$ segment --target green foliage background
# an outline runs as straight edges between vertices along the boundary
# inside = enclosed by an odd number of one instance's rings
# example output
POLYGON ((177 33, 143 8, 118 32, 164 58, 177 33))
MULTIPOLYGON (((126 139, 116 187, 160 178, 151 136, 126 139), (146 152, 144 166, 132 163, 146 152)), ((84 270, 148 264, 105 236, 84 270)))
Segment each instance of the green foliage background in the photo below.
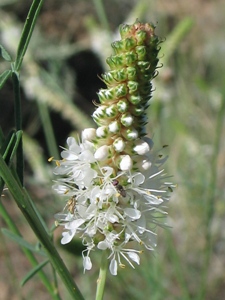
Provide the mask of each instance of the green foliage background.
MULTIPOLYGON (((63 209, 65 204, 53 194, 51 189, 52 179, 52 166, 48 164, 45 153, 33 136, 39 125, 43 125, 49 152, 56 158, 60 150, 56 142, 57 137, 53 132, 49 112, 53 110, 59 112, 63 118, 70 122, 73 134, 79 133, 82 129, 93 124, 89 113, 85 113, 78 105, 70 100, 79 93, 73 83, 73 75, 64 60, 74 53, 86 49, 94 49, 104 65, 105 58, 112 53, 110 46, 111 41, 116 38, 117 29, 120 23, 133 23, 137 18, 143 22, 154 22, 157 26, 156 33, 165 40, 160 53, 163 66, 159 70, 159 75, 154 81, 155 89, 149 110, 149 135, 154 137, 155 148, 161 149, 162 145, 169 145, 163 152, 169 155, 166 167, 169 174, 173 174, 173 180, 178 186, 174 191, 168 207, 168 223, 172 229, 158 231, 158 250, 154 253, 143 253, 141 265, 134 270, 128 267, 115 278, 109 275, 107 280, 105 300, 119 299, 180 300, 204 300, 225 299, 224 285, 225 245, 225 184, 225 83, 224 36, 225 23, 223 1, 138 0, 102 1, 88 1, 70 0, 60 1, 46 0, 40 15, 21 69, 21 85, 28 100, 25 108, 29 109, 31 100, 36 106, 34 113, 35 117, 28 120, 24 134, 24 147, 26 163, 25 174, 25 183, 44 219, 50 227, 54 224, 54 214, 63 209), (48 61, 48 68, 43 67, 42 61, 48 61)), ((0 257, 0 280, 1 300, 12 299, 50 299, 48 293, 35 276, 22 289, 19 283, 31 268, 17 245, 1 234, 0 257)), ((15 1, 5 0, 0 2, 0 42, 13 57, 18 45, 21 32, 31 1, 15 1)), ((76 243, 67 251, 58 244, 59 250, 86 299, 92 299, 97 277, 99 260, 98 254, 95 253, 93 270, 83 275, 80 245, 76 243)), ((36 243, 36 239, 7 192, 5 191, 1 201, 19 227, 25 239, 32 243, 36 243)), ((13 96, 9 88, 7 94, 0 91, 0 109, 4 111, 3 100, 10 100, 13 96)), ((59 289, 65 300, 70 298, 59 279, 59 289)), ((0 69, 1 74, 6 68, 7 62, 1 60, 0 69)), ((56 243, 61 236, 58 228, 54 234, 56 243)), ((0 220, 1 227, 6 227, 5 221, 0 220)))

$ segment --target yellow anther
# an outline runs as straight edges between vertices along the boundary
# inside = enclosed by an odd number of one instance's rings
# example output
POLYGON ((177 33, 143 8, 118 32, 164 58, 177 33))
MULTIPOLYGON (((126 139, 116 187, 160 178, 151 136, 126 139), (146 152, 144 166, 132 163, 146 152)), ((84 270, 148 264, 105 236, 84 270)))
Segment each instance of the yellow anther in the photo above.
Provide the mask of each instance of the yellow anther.
POLYGON ((55 161, 55 162, 58 168, 60 165, 60 161, 55 161))
POLYGON ((48 161, 49 162, 50 162, 55 158, 53 156, 49 158, 48 161))
POLYGON ((125 265, 121 263, 119 264, 120 268, 124 269, 125 267, 125 265))

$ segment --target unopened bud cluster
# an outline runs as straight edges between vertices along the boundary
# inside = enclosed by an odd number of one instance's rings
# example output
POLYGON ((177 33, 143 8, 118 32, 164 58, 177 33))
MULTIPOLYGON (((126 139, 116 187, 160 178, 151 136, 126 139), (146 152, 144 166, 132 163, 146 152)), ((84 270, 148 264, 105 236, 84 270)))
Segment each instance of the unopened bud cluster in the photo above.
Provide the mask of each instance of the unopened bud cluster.
POLYGON ((142 138, 146 135, 145 126, 147 122, 146 111, 148 107, 152 89, 151 79, 156 75, 156 69, 158 61, 157 55, 159 50, 159 39, 154 33, 154 26, 149 24, 144 24, 137 22, 132 25, 124 25, 120 27, 121 40, 117 41, 112 44, 115 54, 106 60, 111 70, 102 75, 102 79, 107 84, 107 89, 101 89, 98 94, 100 102, 99 106, 93 114, 93 118, 99 127, 96 132, 97 139, 95 141, 98 147, 103 145, 102 151, 104 154, 101 159, 102 165, 107 164, 115 168, 115 172, 126 169, 134 170, 138 170, 141 160, 140 155, 144 155, 149 152, 149 141, 142 138), (124 165, 123 160, 124 156, 129 165, 124 165), (130 159, 125 156, 133 157, 130 159))

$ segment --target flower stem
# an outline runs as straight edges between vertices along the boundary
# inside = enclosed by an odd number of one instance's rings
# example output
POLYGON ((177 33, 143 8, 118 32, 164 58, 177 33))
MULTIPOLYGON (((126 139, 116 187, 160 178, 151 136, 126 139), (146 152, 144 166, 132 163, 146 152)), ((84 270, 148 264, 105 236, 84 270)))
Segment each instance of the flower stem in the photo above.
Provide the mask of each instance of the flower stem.
POLYGON ((107 271, 108 265, 107 255, 107 251, 106 250, 102 252, 101 264, 100 266, 99 277, 97 283, 96 300, 102 300, 103 298, 105 284, 107 271))

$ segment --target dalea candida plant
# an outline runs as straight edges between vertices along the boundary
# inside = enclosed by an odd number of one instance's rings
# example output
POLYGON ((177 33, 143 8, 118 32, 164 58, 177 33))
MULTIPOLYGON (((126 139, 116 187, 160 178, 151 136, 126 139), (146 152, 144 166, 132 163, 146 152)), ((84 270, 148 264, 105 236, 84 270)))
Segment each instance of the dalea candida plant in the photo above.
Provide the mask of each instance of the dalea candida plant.
POLYGON ((64 227, 61 243, 67 245, 75 236, 81 239, 85 249, 82 254, 84 269, 89 271, 92 267, 91 251, 97 249, 107 253, 110 273, 117 276, 118 267, 124 268, 127 263, 133 267, 135 263, 139 264, 140 256, 144 249, 153 250, 156 245, 156 227, 165 225, 159 216, 165 214, 165 203, 168 199, 168 193, 172 184, 165 182, 166 177, 162 168, 164 160, 159 155, 152 152, 153 141, 146 136, 145 126, 147 122, 146 111, 148 107, 152 89, 151 81, 155 76, 158 62, 159 40, 155 34, 153 25, 137 22, 132 25, 124 25, 120 27, 121 40, 111 44, 115 54, 106 60, 111 70, 102 75, 102 80, 107 84, 107 89, 101 89, 98 94, 100 103, 93 114, 93 119, 99 127, 85 129, 78 140, 72 137, 67 138, 68 147, 64 149, 61 154, 62 160, 56 162, 55 174, 59 176, 56 183, 53 187, 65 200, 66 204, 62 213, 56 215, 59 224, 64 227))

